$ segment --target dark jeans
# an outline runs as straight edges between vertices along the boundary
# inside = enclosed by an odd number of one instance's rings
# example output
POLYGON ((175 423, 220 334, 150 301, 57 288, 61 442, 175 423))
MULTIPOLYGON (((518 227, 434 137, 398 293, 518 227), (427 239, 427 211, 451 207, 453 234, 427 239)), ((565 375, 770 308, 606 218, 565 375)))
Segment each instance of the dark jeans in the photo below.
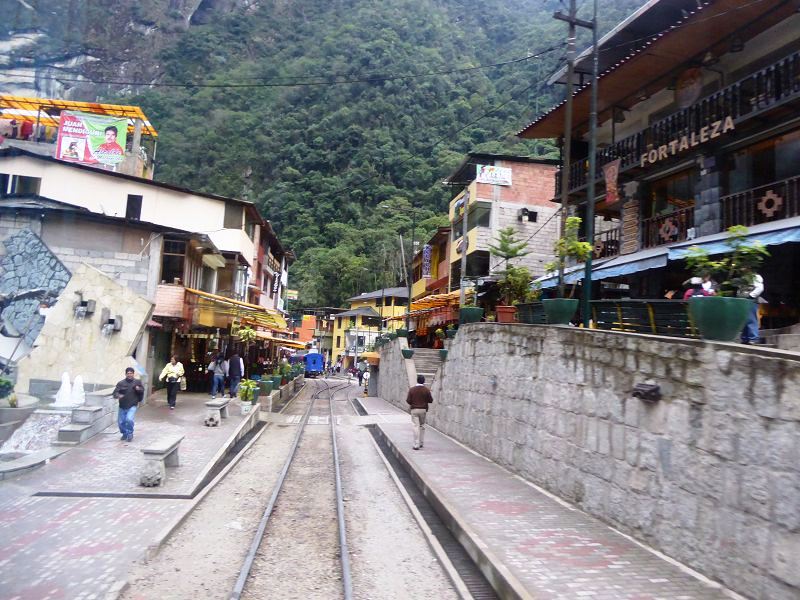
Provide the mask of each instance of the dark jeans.
POLYGON ((239 385, 241 380, 241 376, 230 376, 230 394, 231 398, 235 398, 238 391, 239 385))
POLYGON ((225 379, 223 375, 218 375, 213 375, 211 393, 212 397, 216 397, 217 393, 224 394, 224 383, 225 379))
POLYGON ((744 342, 757 342, 760 338, 759 332, 758 311, 758 301, 753 301, 750 313, 749 313, 748 318, 741 335, 741 340, 744 342))
POLYGON ((167 382, 167 397, 168 405, 173 407, 176 405, 176 401, 177 393, 179 389, 180 381, 176 381, 174 382, 167 382))

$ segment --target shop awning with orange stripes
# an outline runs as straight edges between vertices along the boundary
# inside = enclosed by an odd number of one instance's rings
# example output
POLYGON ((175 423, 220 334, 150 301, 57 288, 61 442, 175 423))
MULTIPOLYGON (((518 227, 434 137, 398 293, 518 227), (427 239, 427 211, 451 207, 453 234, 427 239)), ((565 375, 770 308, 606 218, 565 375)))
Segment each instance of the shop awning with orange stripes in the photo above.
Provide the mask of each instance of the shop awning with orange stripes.
POLYGON ((186 288, 187 293, 195 295, 217 314, 224 314, 248 323, 272 329, 286 329, 287 325, 286 321, 282 314, 275 310, 264 307, 190 288, 186 288))

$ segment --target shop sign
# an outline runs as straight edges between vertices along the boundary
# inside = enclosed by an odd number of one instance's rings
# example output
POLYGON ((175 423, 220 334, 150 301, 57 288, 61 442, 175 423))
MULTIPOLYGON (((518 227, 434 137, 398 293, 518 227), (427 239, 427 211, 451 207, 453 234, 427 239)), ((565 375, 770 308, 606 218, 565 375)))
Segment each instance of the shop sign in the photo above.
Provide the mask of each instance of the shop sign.
POLYGON ((476 182, 495 185, 512 186, 512 169, 508 168, 499 167, 492 165, 477 165, 476 182))
POLYGON ((65 161, 88 165, 112 168, 124 160, 124 156, 127 133, 128 118, 120 118, 101 116, 95 114, 66 111, 61 111, 56 148, 56 158, 65 161))
POLYGON ((298 300, 299 294, 298 290, 287 289, 286 292, 287 296, 287 300, 295 301, 298 300))
POLYGON ((275 274, 273 279, 272 292, 273 295, 277 293, 278 291, 279 286, 280 282, 280 279, 277 274, 275 274))
POLYGON ((735 126, 731 116, 728 116, 723 119, 715 121, 699 130, 652 149, 642 154, 640 158, 640 166, 644 167, 648 164, 654 164, 689 149, 716 138, 729 131, 733 130, 735 126))
POLYGON ((611 204, 615 203, 619 200, 618 183, 618 177, 621 159, 616 159, 603 166, 605 180, 606 196, 606 203, 611 204))
POLYGON ((422 278, 431 278, 431 267, 432 249, 432 245, 427 244, 423 247, 422 258, 422 278))

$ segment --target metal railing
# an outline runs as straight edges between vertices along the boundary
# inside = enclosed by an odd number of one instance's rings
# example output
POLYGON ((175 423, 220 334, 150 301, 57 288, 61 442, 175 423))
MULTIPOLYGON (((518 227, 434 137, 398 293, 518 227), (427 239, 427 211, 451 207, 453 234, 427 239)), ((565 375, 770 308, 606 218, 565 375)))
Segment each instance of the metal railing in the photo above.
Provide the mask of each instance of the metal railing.
POLYGON ((606 258, 616 256, 620 254, 621 244, 621 226, 615 228, 599 232, 594 235, 593 254, 594 259, 606 258))
POLYGON ((800 215, 800 176, 786 179, 733 194, 728 195, 720 198, 720 206, 723 230, 734 225, 750 226, 800 215))
POLYGON ((669 214, 641 220, 642 249, 688 240, 688 233, 694 226, 694 207, 679 210, 669 214))
MULTIPOLYGON (((651 124, 648 128, 620 140, 598 151, 595 176, 597 181, 603 178, 603 166, 616 159, 620 159, 620 173, 639 164, 643 154, 684 136, 688 136, 729 117, 737 124, 789 100, 800 97, 800 52, 795 52, 702 99, 693 105, 672 114, 651 124)), ((570 164, 569 188, 571 193, 586 185, 588 178, 588 157, 570 164)), ((556 198, 560 193, 560 169, 556 174, 556 198)))

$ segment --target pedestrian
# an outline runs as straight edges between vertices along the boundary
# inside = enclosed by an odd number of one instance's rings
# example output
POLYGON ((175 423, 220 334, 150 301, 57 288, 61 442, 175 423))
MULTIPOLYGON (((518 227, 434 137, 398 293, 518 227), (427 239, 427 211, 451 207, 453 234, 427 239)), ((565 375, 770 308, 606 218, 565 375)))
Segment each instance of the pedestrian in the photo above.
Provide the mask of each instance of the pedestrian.
POLYGON ((225 381, 228 371, 228 363, 225 361, 223 353, 219 353, 211 362, 208 367, 208 372, 212 373, 211 392, 211 398, 215 399, 218 392, 224 395, 224 387, 225 381))
POLYGON ((239 356, 237 352, 234 352, 228 360, 228 374, 230 381, 229 385, 230 387, 230 397, 235 398, 238 391, 239 384, 244 374, 244 366, 243 359, 239 356))
POLYGON ((134 370, 131 366, 125 369, 125 378, 117 383, 112 395, 113 397, 118 399, 119 406, 118 415, 118 425, 121 435, 121 441, 132 441, 134 429, 134 418, 138 405, 143 399, 144 388, 141 381, 134 378, 134 370))
POLYGON ((703 285, 703 279, 700 277, 692 277, 692 278, 684 282, 684 286, 690 286, 686 290, 683 296, 683 300, 685 301, 694 296, 705 296, 709 295, 703 285))
POLYGON ((359 386, 363 384, 364 375, 368 368, 368 364, 366 360, 362 358, 358 365, 357 369, 358 369, 357 373, 359 386))
POLYGON ((177 393, 181 383, 181 379, 185 373, 183 365, 177 360, 177 356, 173 355, 170 360, 163 369, 159 377, 160 382, 166 379, 167 387, 167 400, 170 410, 174 410, 176 403, 177 393))
POLYGON ((744 271, 744 278, 750 282, 739 289, 738 296, 744 298, 749 298, 752 302, 747 321, 741 334, 741 340, 743 344, 750 344, 760 341, 758 307, 764 290, 764 285, 763 276, 748 269, 744 271))
POLYGON ((414 438, 413 449, 417 450, 422 448, 424 444, 424 438, 425 424, 428 406, 433 400, 430 390, 425 385, 425 377, 422 375, 417 375, 417 384, 409 389, 406 401, 410 408, 413 427, 413 432, 414 438))

